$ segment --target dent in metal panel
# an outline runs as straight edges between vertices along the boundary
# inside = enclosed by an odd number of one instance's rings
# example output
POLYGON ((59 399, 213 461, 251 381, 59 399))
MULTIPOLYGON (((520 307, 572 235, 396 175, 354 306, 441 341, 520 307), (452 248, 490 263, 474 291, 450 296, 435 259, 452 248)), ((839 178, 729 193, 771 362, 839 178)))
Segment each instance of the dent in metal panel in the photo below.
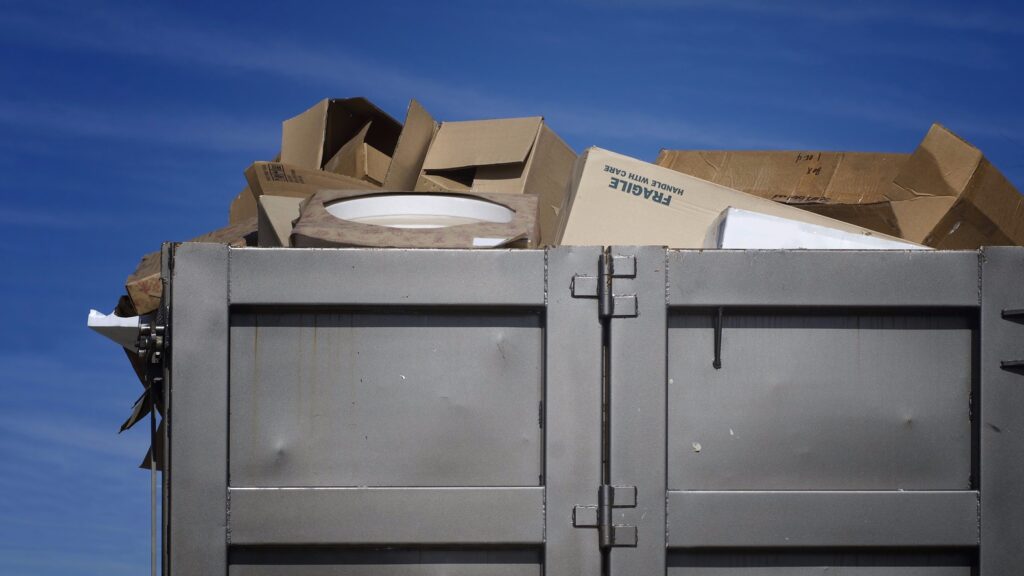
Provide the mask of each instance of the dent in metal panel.
POLYGON ((1024 248, 986 248, 983 253, 981 330, 980 435, 981 541, 979 564, 981 576, 991 576, 1018 573, 1024 565, 1024 372, 1002 369, 1002 362, 1024 359, 1024 321, 1014 317, 1003 318, 1003 310, 1024 310, 1024 248))
POLYGON ((548 251, 548 299, 546 323, 545 446, 546 527, 544 557, 547 574, 601 574, 601 558, 596 531, 575 528, 571 519, 574 505, 596 504, 597 487, 601 482, 602 428, 601 424, 602 330, 595 298, 574 298, 571 293, 574 274, 596 274, 601 249, 597 247, 561 247, 548 251))
POLYGON ((971 433, 969 399, 972 382, 972 332, 969 318, 955 315, 888 315, 830 312, 818 314, 796 310, 757 313, 726 310, 722 335, 722 369, 713 368, 714 335, 712 313, 672 315, 669 330, 669 488, 690 490, 909 489, 968 489, 971 472, 971 433))
POLYGON ((673 306, 851 306, 978 307, 979 295, 976 270, 977 252, 925 251, 814 251, 796 250, 692 251, 670 250, 669 255, 669 303, 673 306))
POLYGON ((236 248, 231 250, 230 296, 232 305, 379 305, 540 306, 544 305, 544 250, 439 250, 417 249, 362 249, 236 248))
POLYGON ((379 545, 538 545, 544 542, 544 488, 527 488, 231 488, 231 543, 241 545, 343 545, 356 546, 379 545))
POLYGON ((169 525, 168 562, 171 575, 225 574, 226 568, 228 358, 227 247, 218 245, 186 243, 176 248, 172 284, 172 346, 168 417, 169 461, 169 505, 166 510, 169 525))
POLYGON ((542 382, 542 320, 538 313, 452 312, 268 312, 235 313, 232 318, 231 431, 231 485, 244 487, 303 486, 538 486, 542 469, 542 432, 538 419, 542 382))

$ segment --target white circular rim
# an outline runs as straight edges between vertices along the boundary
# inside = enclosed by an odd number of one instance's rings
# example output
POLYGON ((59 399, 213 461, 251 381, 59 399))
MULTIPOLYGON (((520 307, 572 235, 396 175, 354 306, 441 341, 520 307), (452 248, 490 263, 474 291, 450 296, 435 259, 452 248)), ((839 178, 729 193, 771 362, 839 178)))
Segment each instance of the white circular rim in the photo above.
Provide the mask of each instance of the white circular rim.
POLYGON ((325 206, 328 213, 342 220, 398 228, 443 228, 458 224, 477 223, 510 223, 516 213, 507 207, 482 199, 461 196, 430 194, 419 194, 382 194, 344 199, 325 206))

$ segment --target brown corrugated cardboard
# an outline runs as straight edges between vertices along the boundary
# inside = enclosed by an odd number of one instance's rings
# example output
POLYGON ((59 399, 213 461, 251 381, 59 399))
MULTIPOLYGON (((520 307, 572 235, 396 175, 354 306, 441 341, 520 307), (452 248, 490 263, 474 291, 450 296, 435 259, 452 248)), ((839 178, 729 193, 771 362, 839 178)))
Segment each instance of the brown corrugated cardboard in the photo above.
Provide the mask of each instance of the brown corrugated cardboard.
POLYGON ((263 195, 258 198, 259 213, 258 226, 258 247, 291 247, 290 238, 294 221, 299 217, 300 207, 303 199, 294 197, 263 195))
POLYGON ((439 126, 428 112, 415 100, 411 100, 407 112, 406 118, 387 172, 383 187, 389 190, 413 190, 419 175, 431 141, 439 126))
POLYGON ((984 156, 982 152, 941 125, 934 124, 895 179, 895 184, 911 199, 893 203, 893 209, 907 239, 942 249, 973 249, 987 245, 1024 245, 1024 197, 984 156))
POLYGON ((379 186, 385 179, 391 161, 390 157, 366 142, 366 136, 373 122, 367 122, 365 126, 330 159, 324 166, 325 171, 368 181, 379 186))
POLYGON ((283 196, 299 198, 306 198, 320 189, 337 189, 358 190, 373 189, 377 187, 365 181, 316 169, 304 169, 278 162, 256 162, 245 170, 245 176, 254 199, 262 195, 283 196))
POLYGON ((394 152, 402 127, 396 120, 364 98, 323 99, 304 113, 283 122, 280 161, 304 169, 320 169, 337 154, 340 149, 360 134, 361 129, 368 128, 360 140, 390 157, 394 152))
POLYGON ((696 151, 662 150, 657 161, 659 165, 731 188, 780 202, 798 204, 863 204, 903 199, 907 195, 899 190, 893 190, 893 180, 908 158, 908 154, 844 152, 774 151, 696 151))
POLYGON ((291 236, 292 245, 298 247, 352 247, 461 248, 532 247, 536 245, 538 234, 536 218, 537 198, 531 195, 475 193, 401 193, 366 191, 322 190, 303 202, 291 236))
POLYGON ((250 218, 256 217, 257 213, 256 197, 247 185, 242 191, 238 193, 230 205, 229 212, 229 225, 235 224, 250 218))
POLYGON ((464 191, 527 194, 536 194, 539 199, 540 240, 542 244, 553 244, 557 230, 559 214, 576 155, 544 122, 542 117, 507 119, 442 123, 429 147, 416 187, 417 191, 464 191))
MULTIPOLYGON (((160 251, 144 255, 134 273, 128 277, 125 284, 128 295, 137 314, 142 315, 150 313, 158 308, 162 292, 162 284, 160 280, 160 251)), ((251 218, 242 222, 193 238, 190 242, 229 244, 233 246, 256 246, 258 225, 257 218, 251 218)))
POLYGON ((674 248, 702 248, 710 230, 723 210, 730 207, 739 208, 864 235, 891 238, 866 229, 752 195, 672 170, 597 148, 590 148, 579 158, 565 208, 566 217, 562 221, 558 237, 562 245, 664 245, 674 248))

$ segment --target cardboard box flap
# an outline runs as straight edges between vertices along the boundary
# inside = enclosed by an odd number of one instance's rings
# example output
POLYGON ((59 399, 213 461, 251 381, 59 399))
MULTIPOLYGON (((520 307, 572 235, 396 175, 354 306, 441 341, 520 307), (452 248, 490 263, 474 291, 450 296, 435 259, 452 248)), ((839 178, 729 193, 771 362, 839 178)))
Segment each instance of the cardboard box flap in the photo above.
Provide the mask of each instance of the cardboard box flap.
POLYGON ((278 162, 256 162, 244 171, 253 199, 265 194, 269 195, 305 198, 321 188, 340 189, 360 189, 377 188, 372 183, 342 175, 314 169, 304 169, 278 162))
POLYGON ((896 184, 914 196, 959 196, 965 189, 977 170, 983 158, 981 151, 960 138, 939 124, 933 124, 924 139, 908 160, 894 180, 896 184))
POLYGON ((438 129, 438 124, 428 112, 415 100, 411 100, 408 108, 404 125, 400 135, 383 184, 384 188, 391 190, 410 190, 414 189, 431 141, 438 129))
POLYGON ((258 243, 259 247, 290 247, 290 237, 294 222, 299 216, 302 198, 264 195, 259 197, 258 243))
POLYGON ((282 126, 281 161, 304 168, 319 169, 329 160, 371 120, 373 125, 364 138, 368 144, 389 155, 393 154, 402 126, 396 120, 364 98, 357 98, 323 100, 301 114, 285 121, 282 126))
POLYGON ((363 127, 331 157, 328 161, 324 163, 323 170, 329 172, 359 178, 365 175, 365 154, 366 138, 373 122, 368 120, 363 127))
POLYGON ((423 166, 423 170, 447 170, 487 165, 521 163, 525 162, 538 134, 543 118, 537 117, 475 121, 451 122, 442 123, 429 148, 423 166))

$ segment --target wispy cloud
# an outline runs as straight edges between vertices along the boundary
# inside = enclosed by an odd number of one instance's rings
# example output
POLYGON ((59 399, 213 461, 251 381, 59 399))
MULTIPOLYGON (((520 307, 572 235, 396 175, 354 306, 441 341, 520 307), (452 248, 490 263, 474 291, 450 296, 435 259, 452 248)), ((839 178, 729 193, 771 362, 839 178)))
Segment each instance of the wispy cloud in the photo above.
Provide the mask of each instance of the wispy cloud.
POLYGON ((938 5, 934 2, 807 2, 794 0, 575 0, 579 3, 597 7, 664 10, 672 9, 700 10, 744 14, 756 16, 770 15, 830 23, 855 24, 876 23, 960 31, 974 31, 1018 35, 1024 30, 1024 19, 1019 15, 1006 15, 1004 9, 1000 14, 966 3, 957 9, 938 5))
POLYGON ((133 110, 105 111, 61 102, 31 102, 0 99, 0 124, 25 129, 34 134, 54 134, 118 140, 160 145, 187 146, 194 149, 218 151, 259 151, 264 153, 273 147, 280 133, 266 124, 195 111, 133 110))

